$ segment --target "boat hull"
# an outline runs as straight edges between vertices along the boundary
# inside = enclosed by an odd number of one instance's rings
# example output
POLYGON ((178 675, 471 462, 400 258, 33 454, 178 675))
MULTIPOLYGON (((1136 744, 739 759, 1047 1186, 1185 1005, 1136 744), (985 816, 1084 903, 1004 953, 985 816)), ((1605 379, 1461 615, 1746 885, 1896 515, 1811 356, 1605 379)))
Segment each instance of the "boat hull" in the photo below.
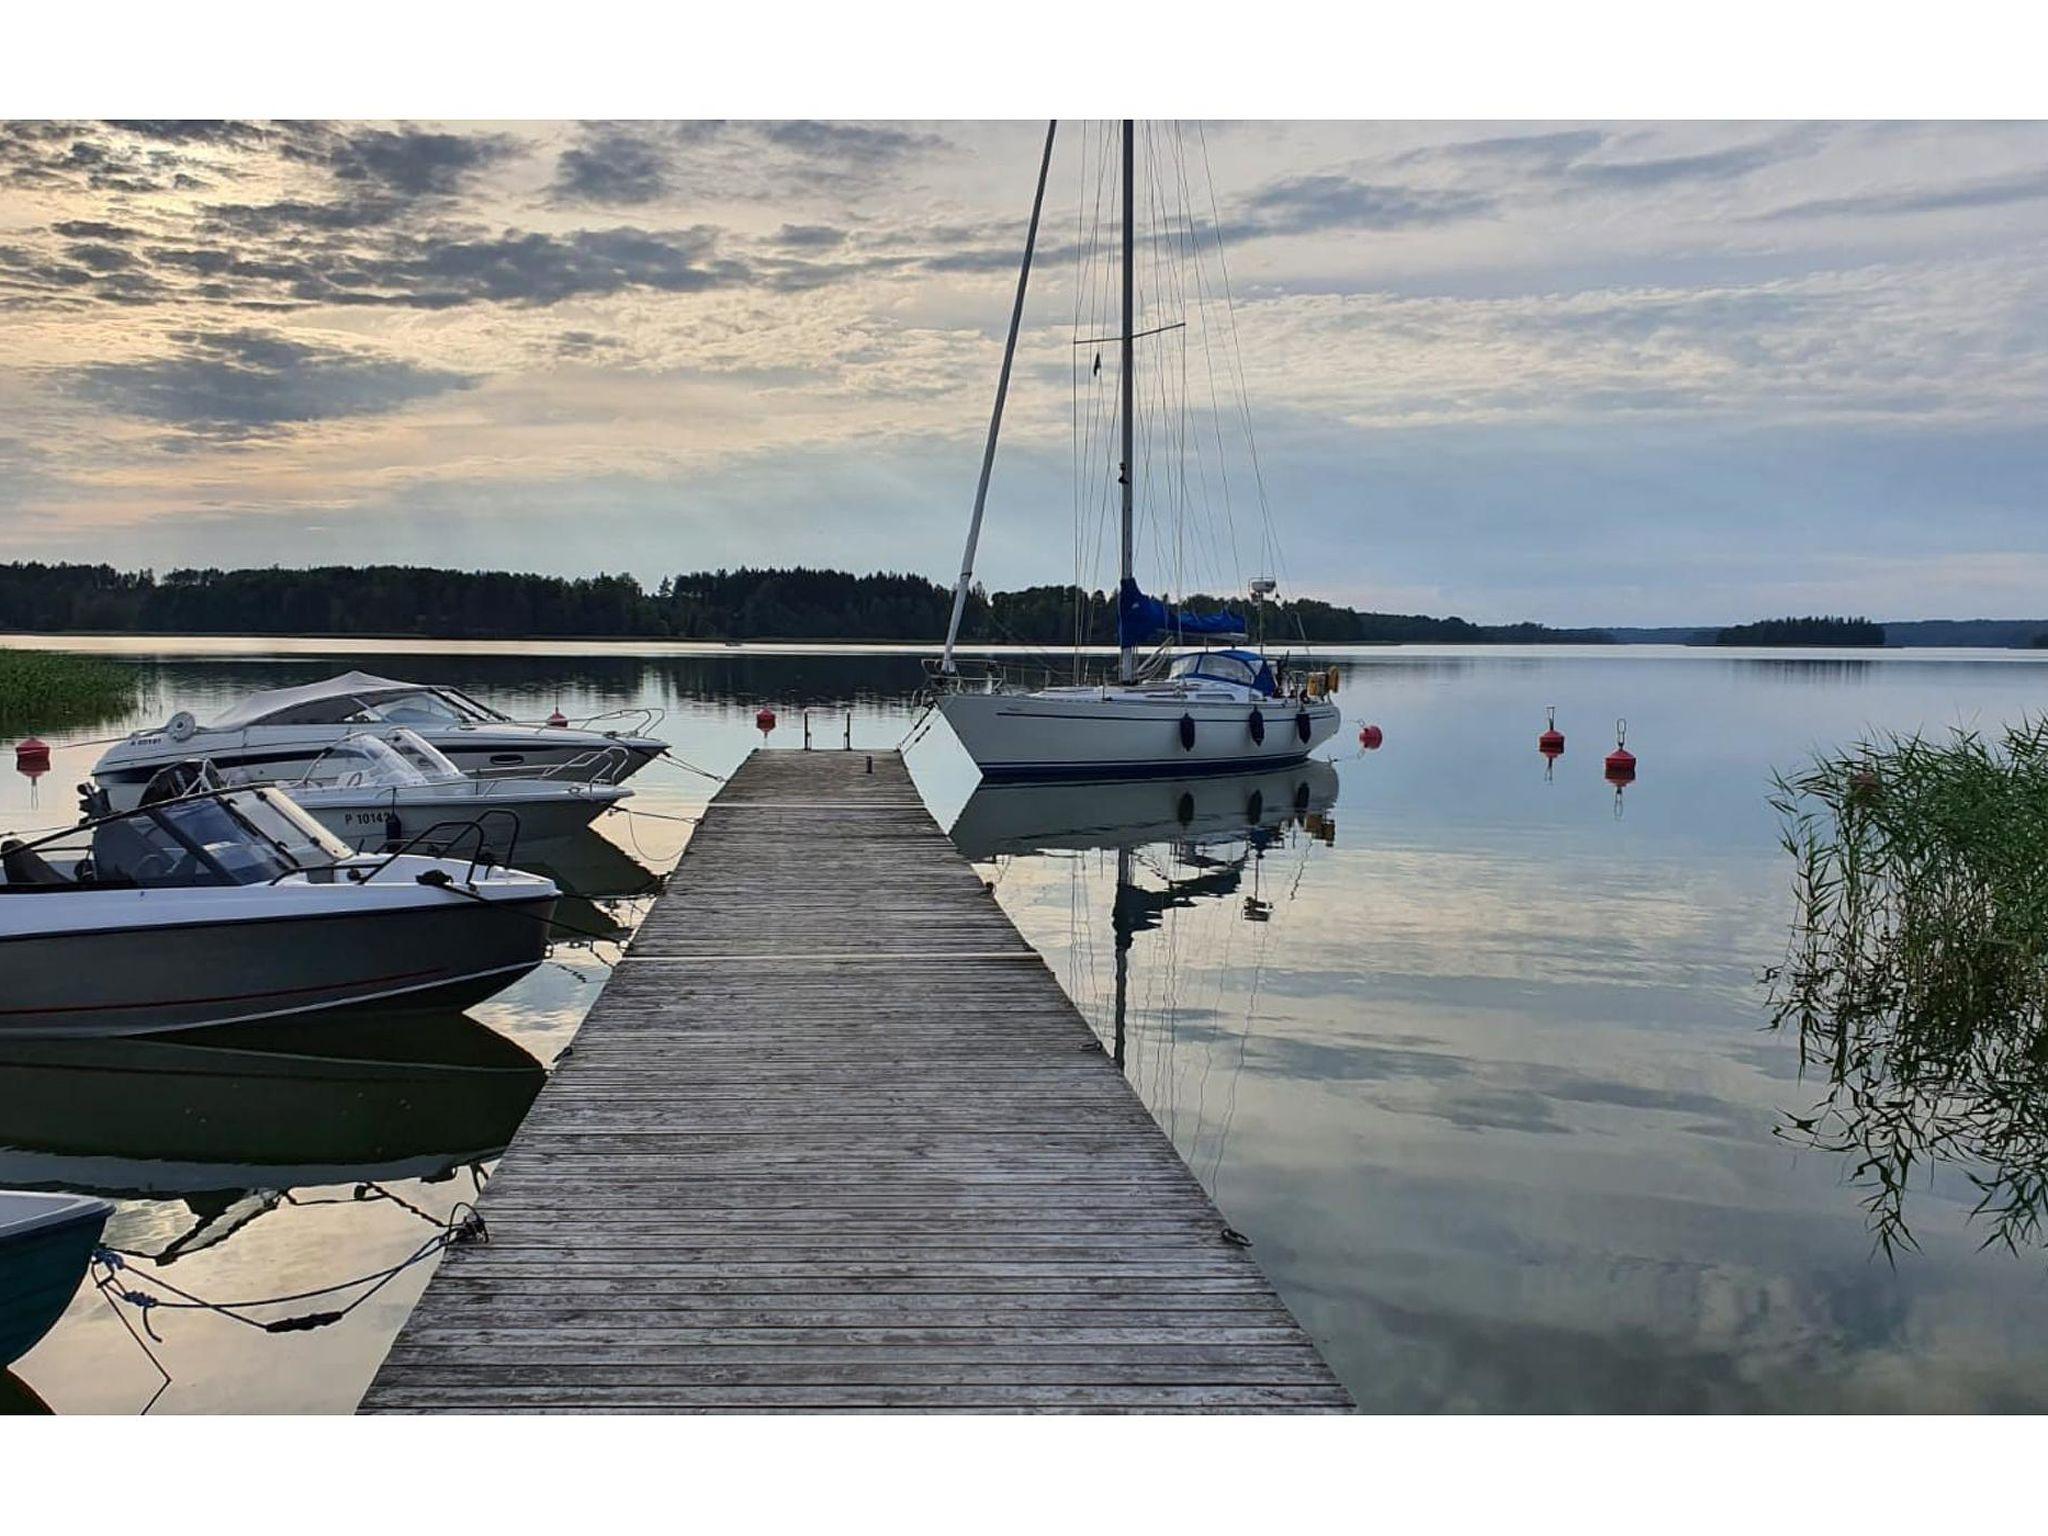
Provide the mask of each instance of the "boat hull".
POLYGON ((369 788, 293 787, 292 800, 355 851, 375 851, 391 841, 407 841, 440 826, 455 846, 472 847, 474 839, 466 834, 456 842, 457 826, 484 817, 489 843, 502 851, 516 819, 518 849, 574 836, 604 811, 632 793, 618 786, 581 783, 494 783, 471 781, 464 784, 369 788))
MULTIPOLYGON (((150 781, 165 768, 184 761, 209 760, 222 772, 239 771, 258 779, 289 782, 313 770, 330 747, 366 727, 359 724, 254 726, 223 730, 201 730, 180 741, 162 731, 140 733, 110 748, 94 766, 93 775, 115 811, 133 809, 150 781)), ((559 783, 621 782, 666 749, 654 738, 618 737, 570 728, 517 726, 439 728, 415 725, 408 727, 435 747, 462 773, 488 778, 547 776, 559 783)))
POLYGON ((74 906, 80 931, 24 933, 0 937, 0 963, 8 982, 0 1001, 0 1035, 41 1038, 141 1034, 358 1007, 460 1008, 493 995, 542 963, 556 894, 546 885, 542 894, 477 902, 450 894, 404 904, 209 919, 198 904, 187 904, 185 920, 135 924, 135 904, 181 892, 121 891, 6 895, 5 902, 101 903, 109 926, 91 930, 98 913, 74 906))
POLYGON ((0 1368, 10 1365, 33 1348, 62 1315, 77 1290, 113 1206, 104 1201, 84 1197, 40 1196, 0 1192, 0 1368), (47 1214, 28 1215, 46 1207, 47 1214))
POLYGON ((1266 700, 1259 704, 1066 690, 1057 695, 958 692, 944 695, 937 706, 957 738, 990 781, 1117 779, 1242 773, 1297 764, 1334 735, 1341 718, 1336 707, 1325 701, 1266 700), (1193 721, 1193 745, 1183 746, 1182 717, 1193 721), (1256 739, 1251 718, 1255 708, 1261 717, 1263 740, 1256 739))

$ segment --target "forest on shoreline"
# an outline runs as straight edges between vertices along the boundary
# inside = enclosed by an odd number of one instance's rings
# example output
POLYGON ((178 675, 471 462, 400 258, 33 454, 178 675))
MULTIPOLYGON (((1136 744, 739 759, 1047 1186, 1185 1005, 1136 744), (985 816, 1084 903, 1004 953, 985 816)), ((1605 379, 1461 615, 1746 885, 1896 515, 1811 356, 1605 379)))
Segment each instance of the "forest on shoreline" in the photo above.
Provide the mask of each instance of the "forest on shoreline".
MULTIPOLYGON (((396 566, 180 570, 124 572, 107 565, 0 563, 0 631, 50 633, 224 634, 482 639, 642 638, 741 640, 934 642, 944 637, 952 591, 920 576, 891 573, 860 574, 800 567, 699 571, 663 579, 651 592, 627 574, 571 579, 534 574, 396 566)), ((1607 632, 1530 624, 1480 625, 1455 617, 1374 613, 1305 598, 1266 605, 1264 630, 1271 643, 1605 643, 1607 632)), ((1114 644, 1114 607, 1109 594, 1054 585, 994 593, 971 591, 961 634, 967 643, 1042 645, 1114 644)), ((1193 595, 1181 600, 1190 612, 1250 611, 1242 601, 1193 595)))

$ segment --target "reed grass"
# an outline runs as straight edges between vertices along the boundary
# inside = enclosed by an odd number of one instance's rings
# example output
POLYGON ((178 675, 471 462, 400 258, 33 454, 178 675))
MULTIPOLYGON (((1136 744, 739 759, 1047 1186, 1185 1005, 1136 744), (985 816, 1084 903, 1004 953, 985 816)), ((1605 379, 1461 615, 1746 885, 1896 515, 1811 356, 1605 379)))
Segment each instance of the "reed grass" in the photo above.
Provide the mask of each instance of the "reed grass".
POLYGON ((0 648, 0 731, 35 731, 108 719, 133 707, 141 678, 140 670, 98 658, 61 653, 0 648))
POLYGON ((1796 914, 1785 963, 1766 971, 1774 1026, 1799 1029, 1802 1072, 1826 1073, 1826 1093, 1808 1116, 1790 1116, 1780 1133, 1848 1157, 1878 1244, 1889 1260, 1915 1244, 1904 1213, 1908 1189, 1952 1168, 1977 1192, 1971 1217, 1988 1225, 1984 1243, 2016 1249, 2041 1242, 2048 1195, 2048 718, 2007 728, 1995 741, 1963 729, 1942 740, 1892 736, 1819 759, 1795 777, 1778 776, 1772 799, 1795 870, 1796 914))

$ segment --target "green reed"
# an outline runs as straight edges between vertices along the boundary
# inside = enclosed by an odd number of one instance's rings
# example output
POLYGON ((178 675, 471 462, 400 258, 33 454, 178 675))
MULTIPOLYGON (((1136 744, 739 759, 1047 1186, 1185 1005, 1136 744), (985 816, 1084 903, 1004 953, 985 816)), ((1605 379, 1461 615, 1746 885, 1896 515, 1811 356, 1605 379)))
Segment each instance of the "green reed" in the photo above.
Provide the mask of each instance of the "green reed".
POLYGON ((0 730, 36 731, 106 719, 126 712, 135 701, 141 678, 139 669, 97 658, 70 654, 0 648, 0 730))
POLYGON ((1778 776, 1771 803, 1782 819, 1782 842, 1794 860, 1797 907, 1787 959, 1767 972, 1774 1027, 1798 1024, 1802 1070, 1826 1073, 1827 1091, 1809 1116, 1790 1116, 1780 1133, 1852 1158, 1849 1179, 1862 1187, 1875 1238, 1888 1258, 1914 1243, 1903 1214, 1907 1188, 1945 1166, 1959 1171, 1978 1192, 1972 1216, 1989 1224, 1985 1245, 2040 1243, 2048 1197, 2048 719, 2008 728, 1997 742, 1960 729, 1945 740, 1893 736, 1821 758, 1797 777, 1778 776))

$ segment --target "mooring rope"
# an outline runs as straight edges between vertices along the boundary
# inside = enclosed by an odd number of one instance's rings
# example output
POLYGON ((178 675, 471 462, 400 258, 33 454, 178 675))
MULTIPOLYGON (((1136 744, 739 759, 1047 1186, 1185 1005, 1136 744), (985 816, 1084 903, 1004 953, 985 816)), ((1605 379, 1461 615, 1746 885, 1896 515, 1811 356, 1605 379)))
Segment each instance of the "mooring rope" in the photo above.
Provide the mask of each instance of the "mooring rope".
POLYGON ((165 1342, 153 1325, 152 1314, 158 1311, 205 1310, 268 1333, 310 1331, 342 1321, 404 1271, 458 1243, 490 1240, 482 1215, 469 1202, 459 1202, 436 1233, 398 1263, 345 1281, 292 1294, 224 1302, 209 1300, 154 1274, 146 1277, 146 1283, 170 1294, 174 1300, 120 1281, 123 1274, 134 1275, 128 1259, 150 1257, 103 1245, 96 1247, 90 1261, 93 1283, 104 1297, 134 1308, 150 1341, 165 1342), (302 1303, 367 1286, 361 1293, 344 1306, 268 1320, 247 1315, 253 1309, 302 1303))

